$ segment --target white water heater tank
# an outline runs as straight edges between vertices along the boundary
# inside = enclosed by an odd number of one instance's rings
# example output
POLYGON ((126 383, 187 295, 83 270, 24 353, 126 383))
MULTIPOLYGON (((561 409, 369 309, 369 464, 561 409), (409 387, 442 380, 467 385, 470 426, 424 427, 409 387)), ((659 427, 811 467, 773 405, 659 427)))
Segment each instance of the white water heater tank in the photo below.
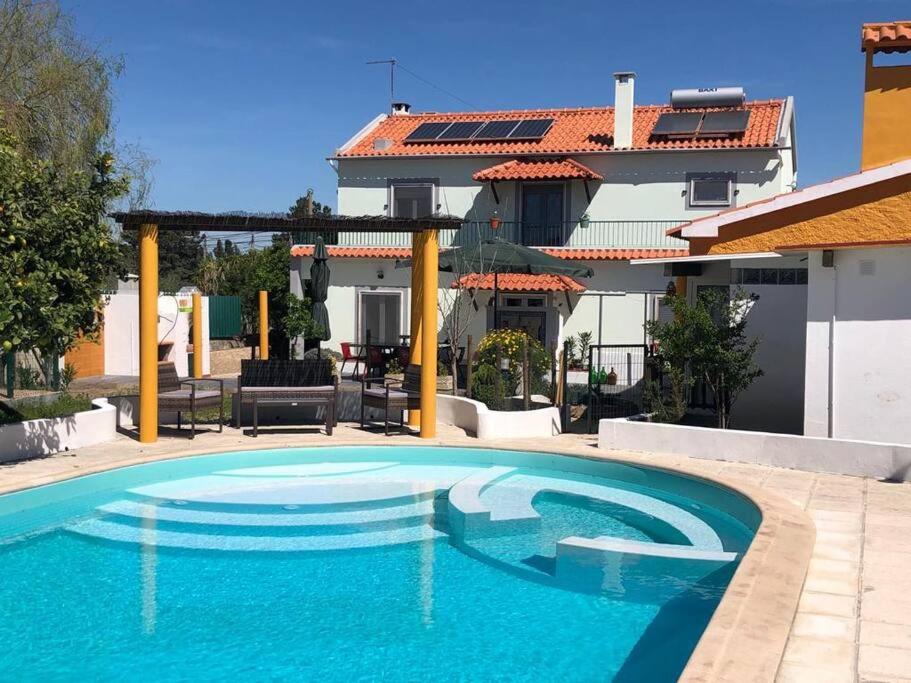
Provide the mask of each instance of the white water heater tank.
POLYGON ((743 106, 745 99, 745 93, 743 87, 718 87, 714 88, 700 88, 678 89, 672 90, 670 99, 672 107, 676 109, 687 108, 712 107, 738 107, 743 106))

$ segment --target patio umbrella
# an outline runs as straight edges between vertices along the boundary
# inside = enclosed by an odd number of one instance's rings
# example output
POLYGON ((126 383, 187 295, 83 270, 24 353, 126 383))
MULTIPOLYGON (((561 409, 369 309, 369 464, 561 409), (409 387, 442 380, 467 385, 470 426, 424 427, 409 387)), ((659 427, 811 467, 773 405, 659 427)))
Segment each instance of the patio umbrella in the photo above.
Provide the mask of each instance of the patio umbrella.
POLYGON ((310 291, 312 302, 312 320, 321 328, 315 337, 320 340, 328 340, 331 336, 329 316, 325 303, 327 298, 330 275, 330 269, 327 262, 329 255, 322 237, 317 236, 313 254, 313 261, 310 268, 310 291))
MULTIPOLYGON (((514 243, 498 238, 483 241, 473 245, 441 251, 439 255, 439 271, 452 272, 464 275, 471 273, 494 274, 494 325, 498 326, 498 275, 502 273, 523 274, 551 274, 575 277, 590 277, 594 274, 591 268, 577 265, 570 261, 549 255, 541 250, 514 243)), ((396 268, 411 268, 412 260, 397 261, 396 268)))

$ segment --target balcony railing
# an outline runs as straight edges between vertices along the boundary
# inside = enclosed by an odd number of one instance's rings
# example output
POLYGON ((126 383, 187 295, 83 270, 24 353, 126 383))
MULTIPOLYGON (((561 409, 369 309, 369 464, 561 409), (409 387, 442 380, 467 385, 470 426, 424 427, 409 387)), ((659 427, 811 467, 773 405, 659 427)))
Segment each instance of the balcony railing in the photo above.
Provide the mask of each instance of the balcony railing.
MULTIPOLYGON (((666 230, 680 224, 683 220, 635 220, 631 221, 589 221, 585 228, 577 221, 543 225, 509 221, 501 221, 497 229, 493 229, 489 221, 464 222, 459 229, 445 229, 440 231, 439 241, 441 247, 468 246, 484 240, 498 237, 516 243, 538 247, 617 248, 687 248, 687 241, 666 235, 666 230)), ((391 247, 411 246, 411 235, 404 233, 346 233, 333 236, 327 243, 354 246, 391 247)), ((305 244, 315 239, 315 233, 304 233, 305 244)))

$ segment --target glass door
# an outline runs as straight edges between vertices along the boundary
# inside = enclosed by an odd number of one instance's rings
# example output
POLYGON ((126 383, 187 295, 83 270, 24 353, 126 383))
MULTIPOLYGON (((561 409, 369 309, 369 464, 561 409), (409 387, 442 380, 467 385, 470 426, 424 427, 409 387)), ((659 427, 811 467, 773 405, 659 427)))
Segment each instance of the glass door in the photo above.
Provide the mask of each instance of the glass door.
POLYGON ((522 229, 520 237, 522 244, 528 246, 563 246, 564 184, 528 184, 522 186, 522 229))
POLYGON ((366 344, 368 332, 371 343, 379 345, 396 345, 400 344, 401 324, 402 294, 398 292, 383 292, 363 291, 360 295, 360 323, 359 327, 360 341, 366 344))

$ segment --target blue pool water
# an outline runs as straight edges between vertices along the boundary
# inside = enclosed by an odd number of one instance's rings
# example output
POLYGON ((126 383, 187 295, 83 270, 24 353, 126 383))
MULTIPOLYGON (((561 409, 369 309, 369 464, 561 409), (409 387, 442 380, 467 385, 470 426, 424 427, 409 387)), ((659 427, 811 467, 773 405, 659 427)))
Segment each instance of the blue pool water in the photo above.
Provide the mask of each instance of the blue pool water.
POLYGON ((0 669, 5 680, 175 680, 244 677, 256 680, 472 680, 663 681, 677 678, 761 521, 756 507, 736 494, 700 480, 646 468, 535 453, 428 447, 336 447, 231 453, 135 466, 0 497, 0 669))

